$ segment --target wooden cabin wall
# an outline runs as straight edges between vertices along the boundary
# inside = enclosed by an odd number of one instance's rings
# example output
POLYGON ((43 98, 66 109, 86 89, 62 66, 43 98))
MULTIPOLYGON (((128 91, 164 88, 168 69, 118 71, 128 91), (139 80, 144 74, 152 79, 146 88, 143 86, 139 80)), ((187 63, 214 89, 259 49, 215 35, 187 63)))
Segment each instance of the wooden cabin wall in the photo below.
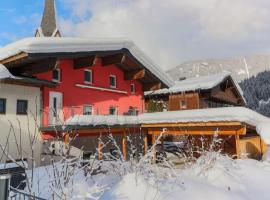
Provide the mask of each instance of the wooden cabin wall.
POLYGON ((240 147, 241 157, 245 157, 260 160, 262 157, 263 153, 262 148, 263 150, 263 144, 261 139, 260 136, 254 136, 250 137, 245 137, 240 139, 240 147))
POLYGON ((227 88, 223 90, 220 86, 216 86, 218 87, 213 88, 211 92, 211 97, 213 98, 222 100, 231 104, 237 105, 241 105, 243 104, 239 103, 239 97, 237 97, 237 95, 235 91, 234 90, 233 92, 234 88, 227 88))
POLYGON ((169 111, 186 110, 193 109, 197 109, 200 107, 199 94, 197 93, 189 93, 187 94, 171 94, 169 97, 168 109, 169 111), (186 103, 186 107, 181 106, 181 102, 185 102, 186 103))

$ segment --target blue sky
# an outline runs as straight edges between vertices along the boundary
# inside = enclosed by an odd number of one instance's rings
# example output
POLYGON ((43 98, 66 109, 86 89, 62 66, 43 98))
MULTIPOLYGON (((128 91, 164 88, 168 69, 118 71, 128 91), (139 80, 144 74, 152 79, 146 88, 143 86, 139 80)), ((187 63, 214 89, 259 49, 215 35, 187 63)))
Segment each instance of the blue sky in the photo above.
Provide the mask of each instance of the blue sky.
MULTIPOLYGON (((165 70, 175 66, 184 61, 208 58, 217 58, 240 57, 255 54, 270 54, 270 0, 224 0, 157 0, 56 0, 58 17, 60 26, 60 31, 63 36, 71 36, 97 38, 97 37, 108 38, 127 38, 133 41, 165 70)), ((41 21, 43 9, 44 0, 0 0, 0 47, 21 38, 33 36, 41 21)))
MULTIPOLYGON (((1 0, 0 3, 0 46, 6 45, 11 42, 25 37, 30 37, 34 35, 36 29, 40 24, 43 10, 44 2, 43 0, 1 0)), ((63 17, 68 16, 69 9, 65 7, 59 6, 57 9, 59 16, 63 17)))

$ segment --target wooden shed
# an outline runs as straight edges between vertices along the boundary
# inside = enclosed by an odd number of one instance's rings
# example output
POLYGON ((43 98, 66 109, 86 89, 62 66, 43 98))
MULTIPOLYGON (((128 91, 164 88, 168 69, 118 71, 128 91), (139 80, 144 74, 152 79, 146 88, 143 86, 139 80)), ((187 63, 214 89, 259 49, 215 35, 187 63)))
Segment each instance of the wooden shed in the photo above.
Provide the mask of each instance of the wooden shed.
MULTIPOLYGON (((259 114, 249 109, 242 107, 231 107, 229 108, 219 108, 203 109, 180 111, 164 112, 147 114, 141 115, 141 128, 148 133, 145 144, 146 145, 145 149, 148 149, 148 145, 155 143, 157 138, 161 137, 161 143, 163 143, 166 136, 182 136, 184 135, 193 137, 197 141, 193 144, 200 146, 200 138, 204 136, 209 145, 214 137, 218 137, 224 141, 220 147, 222 152, 236 158, 241 158, 245 157, 257 159, 261 159, 262 155, 266 152, 268 139, 270 135, 267 131, 270 129, 265 127, 270 126, 270 119, 259 114)), ((207 149, 207 145, 203 147, 207 149)))

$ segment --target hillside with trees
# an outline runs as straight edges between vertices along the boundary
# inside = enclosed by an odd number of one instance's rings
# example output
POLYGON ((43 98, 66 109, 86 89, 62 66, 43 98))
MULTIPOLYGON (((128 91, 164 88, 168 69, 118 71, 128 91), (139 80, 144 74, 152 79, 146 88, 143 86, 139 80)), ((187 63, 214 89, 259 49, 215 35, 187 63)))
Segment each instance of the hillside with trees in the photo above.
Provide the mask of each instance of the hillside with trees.
POLYGON ((244 92, 244 96, 247 102, 249 108, 255 110, 260 113, 269 117, 270 117, 270 71, 265 71, 260 73, 256 76, 252 76, 252 77, 241 82, 240 85, 241 87, 244 92))

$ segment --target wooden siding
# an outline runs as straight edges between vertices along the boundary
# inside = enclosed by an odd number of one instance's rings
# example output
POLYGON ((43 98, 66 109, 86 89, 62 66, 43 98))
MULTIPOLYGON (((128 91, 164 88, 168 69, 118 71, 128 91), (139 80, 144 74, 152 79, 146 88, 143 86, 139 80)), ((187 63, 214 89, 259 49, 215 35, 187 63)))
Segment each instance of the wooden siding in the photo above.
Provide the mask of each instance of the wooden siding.
POLYGON ((199 101, 199 94, 197 93, 189 93, 187 94, 173 94, 169 96, 169 100, 168 109, 170 111, 183 110, 194 109, 198 109, 200 104, 199 101), (186 101, 186 108, 181 107, 180 102, 182 101, 186 101))
POLYGON ((241 105, 243 104, 239 103, 240 98, 234 90, 236 89, 232 87, 231 88, 227 88, 224 90, 221 89, 220 86, 216 86, 218 87, 213 88, 211 92, 211 97, 215 99, 219 99, 219 100, 227 102, 231 104, 237 105, 241 105))

